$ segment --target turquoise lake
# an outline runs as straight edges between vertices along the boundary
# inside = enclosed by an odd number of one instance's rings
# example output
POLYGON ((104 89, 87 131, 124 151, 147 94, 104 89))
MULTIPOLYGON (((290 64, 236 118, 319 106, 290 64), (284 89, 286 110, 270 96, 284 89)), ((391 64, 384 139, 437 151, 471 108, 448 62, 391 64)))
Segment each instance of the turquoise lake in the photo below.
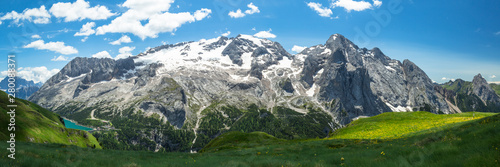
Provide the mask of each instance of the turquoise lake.
POLYGON ((89 131, 87 130, 92 130, 92 128, 85 127, 83 126, 77 125, 74 123, 68 120, 64 119, 63 118, 64 122, 66 128, 75 129, 89 131))

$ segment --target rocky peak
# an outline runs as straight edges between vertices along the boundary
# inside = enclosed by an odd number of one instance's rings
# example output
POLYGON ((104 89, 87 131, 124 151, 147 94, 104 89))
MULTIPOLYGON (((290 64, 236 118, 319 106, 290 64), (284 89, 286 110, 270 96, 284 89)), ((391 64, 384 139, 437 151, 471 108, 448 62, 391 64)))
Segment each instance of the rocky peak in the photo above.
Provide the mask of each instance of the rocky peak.
POLYGON ((480 73, 475 76, 474 77, 472 82, 476 85, 476 84, 480 85, 478 84, 484 84, 486 83, 487 85, 487 81, 483 78, 481 74, 480 73))
MULTIPOLYGON (((219 37, 217 41, 204 46, 203 49, 207 51, 210 51, 215 49, 226 45, 228 40, 230 39, 226 38, 228 37, 222 36, 220 37, 219 37)), ((200 45, 202 44, 204 43, 200 43, 200 45)))
POLYGON ((136 68, 132 57, 130 58, 116 60, 108 58, 96 58, 76 57, 71 61, 58 73, 49 79, 44 85, 51 86, 60 82, 67 79, 81 76, 81 75, 90 73, 90 75, 86 76, 88 78, 87 81, 94 83, 105 80, 110 80, 114 77, 116 78, 120 77, 129 70, 136 68))
POLYGON ((479 75, 474 76, 472 83, 473 83, 473 93, 475 94, 485 102, 485 104, 490 101, 496 104, 499 104, 500 106, 500 99, 498 95, 495 92, 489 85, 485 79, 483 78, 481 74, 477 74, 479 75))
POLYGON ((330 38, 326 41, 326 45, 328 49, 329 47, 332 51, 336 51, 338 49, 345 49, 351 47, 355 48, 356 50, 360 48, 351 41, 340 34, 334 34, 330 36, 330 38))

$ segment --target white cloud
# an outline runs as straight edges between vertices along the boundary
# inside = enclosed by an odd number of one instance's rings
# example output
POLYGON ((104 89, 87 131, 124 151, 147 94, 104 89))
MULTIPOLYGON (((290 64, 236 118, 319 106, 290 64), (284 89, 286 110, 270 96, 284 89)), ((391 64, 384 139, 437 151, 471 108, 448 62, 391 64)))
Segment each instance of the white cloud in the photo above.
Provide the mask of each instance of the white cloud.
POLYGON ((115 58, 116 60, 119 59, 127 58, 131 56, 132 56, 131 50, 132 52, 135 48, 136 47, 131 47, 125 46, 127 47, 123 47, 119 49, 119 56, 118 54, 115 58))
POLYGON ((174 13, 169 13, 168 11, 174 0, 128 0, 119 6, 128 8, 128 10, 118 17, 112 20, 110 24, 101 26, 96 29, 96 35, 102 35, 108 33, 131 33, 139 37, 144 40, 146 38, 157 38, 159 33, 169 32, 173 32, 184 24, 199 21, 205 18, 208 18, 212 11, 204 8, 196 11, 192 14, 188 12, 174 13), (144 26, 141 22, 147 23, 144 26))
POLYGON ((76 2, 72 3, 71 2, 65 3, 61 2, 53 4, 49 11, 56 17, 59 18, 64 18, 64 21, 67 22, 79 20, 80 21, 84 19, 99 20, 104 20, 116 14, 112 13, 107 7, 99 5, 92 7, 91 8, 89 2, 87 2, 83 0, 77 0, 76 2))
POLYGON ((69 58, 62 55, 61 55, 57 57, 55 55, 54 58, 51 59, 51 61, 69 61, 69 58))
POLYGON ((130 37, 126 35, 123 35, 122 37, 115 41, 109 43, 112 45, 121 45, 121 43, 131 43, 132 41, 130 37))
POLYGON ((297 52, 295 53, 300 53, 301 52, 305 49, 308 47, 306 47, 294 45, 292 49, 292 51, 297 52))
MULTIPOLYGON (((370 2, 363 1, 345 0, 333 0, 331 4, 332 8, 339 7, 345 8, 348 11, 346 12, 350 12, 352 10, 357 11, 361 11, 372 8, 372 4, 368 3, 370 2)), ((373 3, 379 3, 377 2, 373 1, 375 2, 373 3)))
POLYGON ((494 79, 495 77, 496 79, 496 75, 491 75, 490 78, 494 79))
POLYGON ((206 17, 210 18, 208 17, 211 17, 208 15, 212 12, 211 11, 210 9, 203 8, 200 10, 195 11, 193 15, 196 21, 199 21, 205 18, 206 17))
POLYGON ((382 5, 382 1, 378 0, 373 0, 373 6, 376 7, 380 7, 382 5))
POLYGON ((232 18, 240 18, 246 16, 247 14, 249 15, 257 13, 260 13, 260 11, 257 6, 256 6, 252 3, 251 3, 246 6, 250 9, 245 10, 244 14, 241 9, 237 9, 236 12, 232 11, 231 11, 227 14, 232 18))
POLYGON ((36 24, 46 24, 50 22, 51 15, 48 12, 43 5, 39 8, 26 9, 21 13, 17 13, 16 11, 12 11, 7 13, 1 17, 0 16, 0 21, 7 20, 13 20, 13 23, 20 25, 22 25, 23 24, 19 22, 22 21, 27 21, 32 22, 36 24))
POLYGON ((34 34, 36 35, 32 35, 31 38, 36 39, 38 39, 42 37, 40 35, 34 34))
POLYGON ((83 25, 79 32, 75 33, 74 36, 87 36, 91 35, 95 33, 95 30, 92 28, 95 26, 95 22, 87 22, 87 23, 83 25))
POLYGON ((242 9, 237 9, 237 11, 235 11, 237 12, 231 11, 227 14, 232 18, 240 18, 245 16, 244 12, 243 14, 241 10, 242 9))
POLYGON ((254 27, 250 30, 255 31, 256 31, 256 28, 254 27))
MULTIPOLYGON (((44 82, 54 75, 58 73, 59 71, 59 69, 55 69, 49 70, 44 66, 39 66, 41 67, 27 67, 23 68, 23 67, 18 68, 16 76, 20 77, 29 81, 33 81, 36 83, 40 82, 44 82)), ((2 71, 1 74, 3 77, 1 78, 3 78, 8 75, 8 71, 2 71)))
MULTIPOLYGON (((127 0, 122 4, 120 6, 129 8, 131 10, 143 12, 146 14, 155 14, 161 12, 168 11, 168 10, 171 6, 171 4, 175 1, 173 0, 127 0)), ((140 16, 143 17, 145 16, 140 16)))
POLYGON ((499 31, 493 34, 497 35, 500 35, 500 31, 499 31))
POLYGON ((106 51, 102 51, 100 52, 99 52, 91 56, 91 57, 96 58, 108 58, 112 59, 111 55, 106 51))
POLYGON ((220 35, 225 36, 226 36, 226 37, 230 35, 231 33, 232 32, 228 31, 227 32, 220 35))
POLYGON ((82 40, 81 38, 81 42, 86 42, 86 41, 88 38, 88 36, 84 37, 82 40))
POLYGON ((64 32, 65 33, 69 32, 69 29, 65 28, 57 31, 60 32, 64 32))
POLYGON ((320 16, 325 17, 329 17, 333 14, 331 10, 326 7, 322 7, 322 4, 313 2, 309 2, 307 5, 312 9, 316 11, 320 16))
POLYGON ((451 78, 442 77, 441 80, 446 81, 450 81, 454 82, 456 80, 451 78))
POLYGON ((245 13, 251 15, 249 14, 260 13, 260 11, 257 6, 256 6, 252 3, 251 3, 246 6, 251 9, 246 10, 245 13))
POLYGON ((254 36, 260 38, 276 38, 276 35, 271 33, 272 30, 271 29, 267 31, 261 31, 253 35, 254 36))
POLYGON ((74 54, 78 53, 78 50, 71 46, 66 46, 64 42, 50 42, 46 43, 42 40, 32 41, 31 43, 24 46, 22 47, 25 48, 34 48, 40 50, 48 50, 63 54, 65 55, 74 54))

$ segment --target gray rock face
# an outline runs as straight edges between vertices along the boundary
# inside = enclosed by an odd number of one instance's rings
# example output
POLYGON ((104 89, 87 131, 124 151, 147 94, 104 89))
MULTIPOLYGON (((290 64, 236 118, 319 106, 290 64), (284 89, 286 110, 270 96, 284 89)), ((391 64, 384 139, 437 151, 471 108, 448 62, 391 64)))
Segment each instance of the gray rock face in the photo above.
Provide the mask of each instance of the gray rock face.
POLYGON ((306 55, 301 79, 305 89, 313 89, 315 84, 320 87, 318 95, 318 101, 327 102, 334 100, 338 105, 329 109, 332 113, 337 114, 337 118, 344 118, 339 122, 343 124, 350 122, 352 118, 362 115, 376 115, 383 112, 396 111, 411 111, 415 109, 419 110, 430 105, 429 111, 437 113, 439 111, 446 113, 450 112, 449 107, 444 99, 438 95, 431 80, 428 77, 420 68, 410 61, 406 60, 402 63, 385 56, 377 47, 371 50, 361 49, 350 41, 341 35, 335 34, 330 37, 325 45, 319 45, 304 50, 300 54, 306 55))
POLYGON ((480 75, 482 74, 479 74, 475 76, 474 77, 472 82, 473 86, 473 93, 477 95, 486 105, 488 103, 486 102, 491 102, 497 105, 500 105, 500 99, 498 95, 495 92, 489 85, 485 79, 480 75))
POLYGON ((426 105, 431 106, 430 111, 436 112, 440 111, 444 113, 450 113, 449 107, 443 98, 439 97, 437 92, 435 91, 434 86, 431 79, 427 77, 427 75, 417 66, 412 62, 406 59, 403 63, 403 68, 406 75, 407 83, 407 87, 409 91, 409 96, 408 101, 409 99, 410 104, 415 104, 412 106, 419 108, 426 107, 426 105))
POLYGON ((479 74, 474 77, 472 82, 461 80, 463 79, 458 79, 440 85, 436 85, 435 88, 449 103, 453 110, 460 112, 468 112, 472 111, 485 112, 500 112, 500 106, 499 97, 487 83, 485 79, 479 74))
POLYGON ((238 38, 241 36, 239 36, 233 40, 232 41, 222 52, 222 55, 227 56, 231 59, 234 64, 236 64, 240 66, 244 63, 241 58, 242 54, 248 52, 253 52, 254 48, 258 47, 258 45, 247 39, 243 38, 238 38))
POLYGON ((217 41, 204 46, 203 49, 207 51, 210 51, 215 49, 226 45, 228 40, 228 38, 223 36, 221 37, 217 41))
MULTIPOLYGON (((245 107, 252 104, 271 110, 277 106, 284 106, 303 113, 309 112, 304 106, 309 106, 331 115, 337 124, 344 125, 350 122, 354 117, 375 115, 385 112, 418 110, 425 108, 432 112, 454 113, 427 75, 416 65, 408 60, 401 62, 385 56, 379 48, 370 49, 360 48, 342 35, 334 34, 324 44, 310 47, 295 55, 289 54, 279 43, 246 35, 239 35, 234 38, 221 37, 214 39, 159 46, 131 58, 117 60, 89 58, 76 58, 69 63, 57 74, 47 81, 39 91, 29 99, 56 112, 63 106, 77 103, 84 106, 79 110, 98 104, 111 109, 107 112, 116 117, 127 117, 125 111, 147 115, 158 114, 163 119, 178 128, 185 126, 196 129, 203 108, 215 103, 239 107, 245 107)), ((482 88, 478 92, 485 92, 482 88)), ((483 93, 485 98, 490 97, 483 93)))

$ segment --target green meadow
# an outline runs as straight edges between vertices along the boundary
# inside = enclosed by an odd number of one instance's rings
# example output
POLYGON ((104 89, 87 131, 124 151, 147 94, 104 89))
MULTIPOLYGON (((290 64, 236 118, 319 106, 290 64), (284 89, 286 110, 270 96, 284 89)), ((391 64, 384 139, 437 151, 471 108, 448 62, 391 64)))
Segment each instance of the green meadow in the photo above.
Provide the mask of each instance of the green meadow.
MULTIPOLYGON (((500 166, 500 115, 485 113, 475 113, 472 120, 472 113, 467 113, 452 115, 437 115, 421 112, 412 112, 410 113, 388 113, 373 117, 357 120, 334 134, 330 138, 318 139, 282 140, 261 132, 246 133, 238 132, 232 132, 226 133, 214 139, 199 153, 194 154, 182 152, 160 153, 135 151, 102 150, 55 144, 17 143, 17 160, 6 159, 7 153, 1 152, 0 166, 142 166, 146 167, 153 166, 500 166), (379 122, 381 129, 387 129, 379 132, 375 128, 369 131, 362 131, 361 126, 369 126, 373 122, 379 122), (405 135, 396 135, 392 129, 401 129, 405 135), (350 139, 353 136, 360 136, 365 139, 350 139), (421 125, 430 122, 434 122, 433 126, 421 125), (408 130, 407 125, 416 125, 408 130), (374 130, 378 133, 368 133, 374 130), (343 136, 348 139, 343 139, 338 136, 343 136)), ((6 142, 1 142, 0 147, 7 147, 6 142)))
POLYGON ((478 119, 493 115, 496 113, 490 113, 472 112, 444 115, 446 114, 435 114, 427 112, 413 112, 409 113, 401 112, 388 112, 369 118, 362 118, 352 122, 345 127, 334 132, 331 138, 334 139, 394 139, 408 137, 420 134, 437 132, 449 127, 460 125, 472 120, 478 119))

